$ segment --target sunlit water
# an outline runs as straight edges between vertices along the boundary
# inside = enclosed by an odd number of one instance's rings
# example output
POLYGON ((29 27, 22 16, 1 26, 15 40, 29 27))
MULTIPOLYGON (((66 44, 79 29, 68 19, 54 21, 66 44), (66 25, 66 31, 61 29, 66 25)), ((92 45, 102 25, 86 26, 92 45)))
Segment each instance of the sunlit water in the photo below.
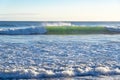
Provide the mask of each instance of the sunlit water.
POLYGON ((26 79, 24 78, 31 79, 35 79, 40 78, 38 79, 57 80, 55 79, 64 80, 69 80, 90 79, 118 79, 120 78, 120 35, 25 35, 19 35, 13 36, 1 35, 0 38, 0 78, 11 78, 26 79))

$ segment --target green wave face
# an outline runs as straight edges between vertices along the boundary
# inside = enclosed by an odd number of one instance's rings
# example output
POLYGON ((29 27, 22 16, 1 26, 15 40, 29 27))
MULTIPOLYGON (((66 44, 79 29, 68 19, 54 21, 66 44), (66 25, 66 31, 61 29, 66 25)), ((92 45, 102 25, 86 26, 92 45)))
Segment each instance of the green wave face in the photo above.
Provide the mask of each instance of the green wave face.
POLYGON ((47 34, 105 34, 110 32, 105 28, 101 26, 102 27, 97 26, 99 27, 91 27, 87 26, 89 27, 74 26, 48 26, 46 27, 47 31, 47 34))

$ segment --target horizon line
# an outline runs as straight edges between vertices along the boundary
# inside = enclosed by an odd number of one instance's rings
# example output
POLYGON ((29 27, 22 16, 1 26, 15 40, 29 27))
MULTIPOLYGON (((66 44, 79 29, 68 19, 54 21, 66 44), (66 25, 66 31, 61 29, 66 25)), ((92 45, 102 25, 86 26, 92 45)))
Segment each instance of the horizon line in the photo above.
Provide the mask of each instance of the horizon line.
POLYGON ((40 22, 38 21, 43 22, 120 22, 120 20, 115 20, 111 21, 110 19, 110 21, 106 20, 82 20, 84 21, 81 20, 77 21, 79 20, 74 21, 76 20, 71 21, 73 20, 0 20, 0 22, 14 22, 12 21, 16 22, 14 21, 19 22, 20 21, 33 22, 40 22))

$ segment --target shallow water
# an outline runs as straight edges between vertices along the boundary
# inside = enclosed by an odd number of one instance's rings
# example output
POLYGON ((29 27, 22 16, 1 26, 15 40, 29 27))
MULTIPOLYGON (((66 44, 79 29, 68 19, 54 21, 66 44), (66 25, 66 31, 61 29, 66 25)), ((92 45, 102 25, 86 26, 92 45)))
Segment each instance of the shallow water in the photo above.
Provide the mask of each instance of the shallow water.
POLYGON ((51 78, 51 80, 56 79, 67 80, 91 79, 115 79, 119 78, 120 72, 120 35, 63 35, 21 35, 13 36, 1 35, 0 38, 0 78, 16 78, 21 79, 25 78, 30 79, 32 78, 37 79, 37 78, 50 80, 49 78, 51 78))

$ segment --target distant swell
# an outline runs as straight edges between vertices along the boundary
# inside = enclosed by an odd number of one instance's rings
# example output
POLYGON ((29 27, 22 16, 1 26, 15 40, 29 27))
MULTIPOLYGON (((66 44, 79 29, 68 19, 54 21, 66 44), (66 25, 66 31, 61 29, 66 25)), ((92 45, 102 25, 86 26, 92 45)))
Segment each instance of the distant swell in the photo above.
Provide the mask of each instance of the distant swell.
POLYGON ((38 34, 42 34, 46 33, 46 29, 43 27, 38 27, 32 26, 34 27, 20 27, 14 28, 16 27, 12 28, 4 28, 0 29, 0 35, 27 35, 38 34))

